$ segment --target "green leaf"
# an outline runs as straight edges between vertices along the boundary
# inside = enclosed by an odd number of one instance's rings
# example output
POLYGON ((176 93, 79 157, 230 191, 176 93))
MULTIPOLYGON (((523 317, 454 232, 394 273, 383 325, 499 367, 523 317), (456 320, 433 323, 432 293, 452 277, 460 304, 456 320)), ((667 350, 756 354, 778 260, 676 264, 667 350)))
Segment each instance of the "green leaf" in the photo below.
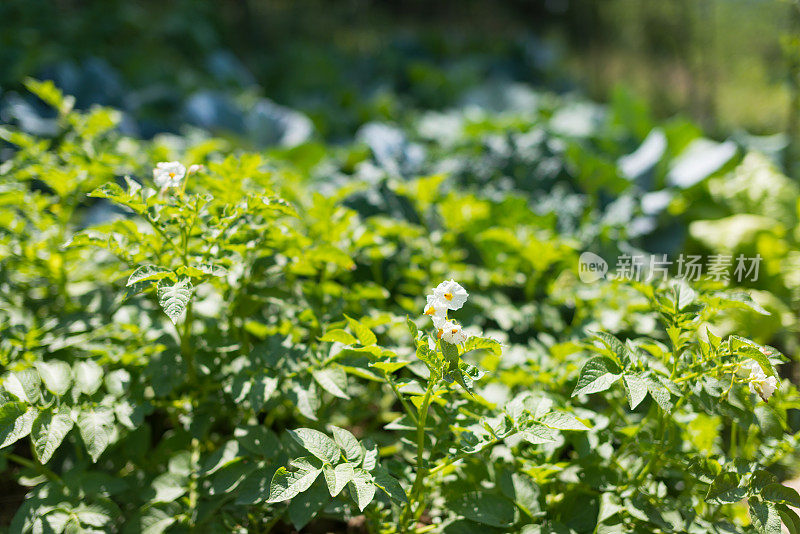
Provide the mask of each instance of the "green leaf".
MULTIPOLYGON (((68 526, 70 530, 67 532, 80 532, 81 528, 78 519, 72 510, 68 513, 62 510, 57 509, 46 514, 42 519, 41 515, 38 519, 42 520, 39 525, 45 525, 49 528, 43 530, 46 532, 63 533, 68 526)), ((39 526, 35 524, 34 529, 35 529, 39 526)))
POLYGON ((295 405, 300 413, 309 419, 316 421, 317 419, 315 412, 320 406, 320 400, 315 387, 313 383, 309 381, 304 381, 301 383, 295 384, 289 392, 289 398, 295 405))
POLYGON ((90 230, 85 230, 74 234, 63 246, 63 248, 82 247, 89 247, 87 246, 105 248, 108 244, 108 237, 104 234, 90 230))
POLYGON ((443 340, 440 340, 440 347, 446 363, 446 370, 452 373, 456 372, 460 368, 458 367, 459 361, 459 351, 457 346, 443 340))
POLYGON ((167 472, 155 478, 152 483, 152 487, 155 492, 155 496, 151 500, 151 502, 163 502, 165 503, 174 501, 186 493, 188 489, 187 486, 188 478, 184 475, 167 472))
POLYGON ((715 478, 710 486, 705 499, 723 504, 737 502, 743 499, 747 493, 747 488, 739 486, 740 482, 740 478, 737 473, 729 472, 723 472, 715 478))
POLYGON ((71 96, 64 96, 52 80, 48 80, 40 81, 33 78, 26 78, 23 83, 27 89, 47 104, 57 110, 59 114, 64 115, 68 114, 72 109, 75 102, 75 98, 71 96))
POLYGON ((625 344, 612 334, 599 331, 601 332, 592 332, 592 334, 603 342, 613 354, 618 357, 623 366, 627 366, 636 359, 633 353, 625 344))
POLYGON ((240 458, 240 451, 239 442, 235 440, 228 440, 225 444, 214 451, 204 460, 201 472, 202 476, 208 476, 213 474, 236 461, 240 458))
POLYGON ((253 425, 251 426, 241 426, 236 429, 235 434, 238 441, 243 448, 257 455, 271 458, 279 451, 280 447, 279 439, 274 432, 261 425, 253 425))
POLYGON ((437 352, 430 350, 427 344, 427 338, 423 337, 417 347, 416 354, 417 358, 424 362, 433 375, 441 375, 442 371, 442 363, 438 356, 437 352))
POLYGON ((678 310, 680 311, 684 310, 692 304, 694 303, 697 297, 697 293, 683 280, 675 280, 671 286, 674 298, 673 300, 676 304, 678 310))
POLYGON ((320 338, 320 341, 327 342, 338 342, 347 345, 351 345, 355 344, 358 340, 353 336, 349 333, 344 330, 340 329, 333 329, 328 331, 320 338))
POLYGON ((374 345, 377 341, 375 334, 368 328, 358 321, 349 317, 350 316, 345 315, 350 328, 356 335, 360 344, 363 346, 369 346, 374 345))
POLYGON ((114 417, 113 412, 110 408, 99 406, 98 407, 86 408, 82 409, 78 417, 77 422, 80 433, 89 454, 95 463, 109 444, 112 436, 113 431, 114 417))
POLYGON ((118 422, 131 430, 137 429, 142 423, 149 408, 149 404, 135 404, 129 399, 119 399, 114 406, 114 411, 118 422))
POLYGON ((65 362, 57 360, 52 360, 48 362, 39 361, 35 364, 38 371, 45 386, 49 391, 58 396, 63 396, 68 390, 72 381, 72 371, 69 365, 65 362))
POLYGON ((352 498, 356 503, 360 511, 364 510, 374 497, 376 488, 373 482, 373 477, 367 470, 360 468, 354 469, 353 477, 349 485, 352 498))
POLYGON ((413 321, 407 316, 406 319, 406 323, 410 334, 413 340, 415 340, 418 338, 419 332, 418 328, 415 322, 413 321))
POLYGON ((756 469, 751 476, 749 485, 750 489, 756 492, 760 492, 765 487, 770 484, 779 482, 778 481, 777 477, 769 471, 762 469, 756 469))
POLYGON ((312 371, 312 375, 315 381, 324 389, 336 397, 349 400, 350 396, 346 393, 347 385, 347 376, 345 372, 341 367, 336 366, 333 366, 322 369, 317 369, 312 371))
POLYGON ((671 412, 673 405, 671 401, 670 393, 664 385, 653 379, 647 379, 647 389, 651 396, 665 412, 671 412))
POLYGON ((69 409, 65 407, 64 409, 55 411, 48 409, 41 412, 33 423, 31 433, 31 437, 36 455, 42 464, 46 464, 50 459, 55 451, 72 428, 74 424, 70 414, 69 409))
POLYGON ((240 457, 231 462, 223 467, 211 477, 211 485, 208 490, 210 495, 215 495, 220 496, 228 494, 229 495, 240 486, 252 472, 256 470, 256 465, 240 457))
POLYGON ((132 187, 127 193, 117 183, 110 182, 92 191, 88 196, 98 198, 104 198, 128 208, 134 212, 141 215, 145 213, 147 206, 141 199, 135 195, 135 191, 132 187))
POLYGON ((130 386, 131 378, 130 373, 124 369, 117 369, 106 374, 104 380, 105 386, 111 394, 118 396, 123 396, 130 386))
POLYGON ((18 440, 28 435, 31 431, 33 422, 38 413, 35 407, 27 407, 26 403, 18 402, 11 402, 0 406, 0 449, 12 444, 18 440))
POLYGON ((394 501, 398 503, 407 503, 408 499, 405 491, 397 479, 392 476, 387 470, 382 467, 378 466, 372 472, 374 484, 383 491, 394 501))
POLYGON ((137 295, 146 291, 150 290, 153 286, 152 282, 141 282, 125 288, 120 294, 120 301, 125 302, 137 295))
MULTIPOLYGON (((541 496, 541 490, 532 477, 524 474, 512 472, 508 470, 504 470, 498 482, 498 486, 504 495, 513 501, 526 515, 533 517, 541 512, 540 498, 541 496)), ((598 523, 601 519, 598 515, 598 523)))
POLYGON ((323 484, 315 484, 307 491, 293 499, 288 508, 287 512, 290 520, 295 529, 302 530, 331 499, 323 484))
POLYGON ((352 433, 345 429, 336 426, 332 426, 335 443, 340 447, 348 461, 353 462, 357 464, 361 462, 363 451, 361 445, 352 433))
POLYGON ((75 386, 77 390, 87 395, 93 395, 99 388, 102 384, 103 378, 103 369, 97 363, 92 360, 78 361, 74 367, 75 386))
POLYGON ((454 501, 451 506, 453 511, 471 520, 481 524, 508 529, 515 521, 515 507, 512 501, 499 495, 483 492, 474 492, 462 496, 454 501))
POLYGON ((113 520, 115 515, 118 515, 118 510, 113 504, 108 501, 100 501, 100 502, 88 505, 81 503, 75 508, 74 512, 81 524, 95 527, 105 527, 113 520))
POLYGON ((618 365, 612 360, 603 356, 595 356, 586 362, 582 369, 577 383, 575 389, 572 394, 573 397, 580 394, 597 393, 608 389, 622 376, 622 372, 618 365))
POLYGON ((721 338, 713 333, 707 325, 706 332, 708 340, 711 345, 715 350, 720 346, 721 338))
POLYGON ((493 339, 474 336, 468 339, 464 346, 465 353, 474 350, 486 350, 497 356, 502 356, 502 345, 497 341, 493 339))
POLYGON ((218 277, 226 276, 228 272, 223 266, 212 263, 201 263, 189 266, 182 266, 177 269, 177 274, 197 278, 203 278, 207 276, 218 277))
POLYGON ((800 517, 794 510, 789 508, 785 505, 778 505, 777 508, 781 519, 786 528, 789 532, 789 534, 800 534, 800 517))
POLYGON ((471 394, 473 393, 473 383, 485 375, 484 371, 474 366, 463 361, 460 361, 458 371, 453 373, 457 382, 467 391, 471 394))
POLYGON ((266 209, 274 210, 285 215, 295 217, 299 217, 295 207, 287 201, 277 196, 273 195, 264 197, 262 199, 263 204, 266 209))
POLYGON ((284 501, 292 498, 308 489, 314 482, 322 470, 322 464, 316 459, 309 459, 305 457, 301 457, 291 462, 291 471, 285 467, 281 467, 275 472, 270 486, 268 503, 272 503, 284 501))
POLYGON ((337 496, 347 484, 353 479, 355 464, 351 463, 343 463, 334 467, 328 464, 324 464, 323 471, 328 489, 331 497, 337 496))
POLYGON ((781 504, 785 504, 796 508, 800 508, 800 494, 794 489, 778 483, 772 483, 765 486, 762 490, 760 494, 763 500, 781 504))
POLYGON ((264 371, 259 371, 252 377, 250 393, 249 391, 251 406, 257 411, 261 411, 267 401, 271 399, 274 394, 277 390, 279 381, 277 377, 272 377, 264 371))
POLYGON ((767 376, 771 376, 780 378, 775 368, 772 364, 767 355, 762 352, 761 347, 749 340, 732 334, 729 338, 730 347, 733 352, 743 355, 756 361, 767 376))
POLYGON ((623 377, 623 382, 625 387, 626 395, 628 399, 631 410, 635 409, 644 399, 648 393, 647 382, 640 374, 635 373, 633 374, 625 374, 623 377))
POLYGON ((376 445, 370 440, 365 439, 363 444, 364 448, 362 466, 362 468, 368 471, 372 471, 377 465, 377 460, 379 451, 376 445))
POLYGON ((251 505, 260 503, 265 501, 269 494, 269 486, 277 470, 275 466, 269 467, 261 467, 256 469, 245 478, 237 488, 237 495, 235 503, 238 505, 251 505))
POLYGON ((193 287, 189 278, 183 278, 174 284, 167 280, 160 280, 157 287, 157 295, 159 304, 174 324, 176 324, 178 319, 184 312, 193 292, 193 287))
POLYGON ((558 435, 556 430, 534 422, 531 426, 520 432, 520 436, 526 441, 532 444, 542 444, 556 441, 558 435))
POLYGON ((233 493, 245 479, 255 468, 253 464, 240 458, 238 458, 222 468, 216 473, 212 477, 211 485, 208 489, 210 495, 221 495, 233 493))
POLYGON ((388 374, 392 374, 398 370, 403 368, 412 362, 404 361, 383 361, 379 362, 370 363, 370 366, 378 369, 388 374))
POLYGON ((152 265, 142 265, 137 268, 130 276, 126 284, 128 287, 138 283, 150 281, 157 281, 173 275, 171 270, 163 267, 152 265))
POLYGON ((754 527, 762 534, 781 534, 781 518, 775 503, 761 502, 752 497, 748 501, 750 512, 750 516, 754 527))
POLYGON ((771 315, 769 311, 768 311, 752 299, 751 295, 745 292, 722 292, 714 294, 714 296, 728 303, 733 306, 748 309, 754 311, 759 314, 767 316, 771 315))
MULTIPOLYGON (((34 148, 37 144, 38 138, 4 126, 0 126, 0 139, 24 149, 34 148)), ((40 146, 41 146, 45 143, 39 142, 40 146)))
POLYGON ((336 442, 320 431, 308 428, 301 428, 294 430, 290 430, 289 433, 301 446, 316 457, 324 462, 335 464, 340 460, 341 452, 336 442))
POLYGON ((41 397, 41 379, 39 374, 35 368, 28 368, 23 370, 11 372, 4 377, 3 386, 7 391, 22 401, 32 404, 37 403, 41 397))
POLYGON ((161 534, 167 530, 177 519, 174 515, 155 507, 149 507, 142 515, 139 520, 135 530, 129 532, 137 532, 143 534, 161 534))
POLYGON ((551 412, 544 415, 538 422, 550 428, 561 430, 576 430, 580 431, 589 429, 588 427, 571 414, 564 412, 551 412))

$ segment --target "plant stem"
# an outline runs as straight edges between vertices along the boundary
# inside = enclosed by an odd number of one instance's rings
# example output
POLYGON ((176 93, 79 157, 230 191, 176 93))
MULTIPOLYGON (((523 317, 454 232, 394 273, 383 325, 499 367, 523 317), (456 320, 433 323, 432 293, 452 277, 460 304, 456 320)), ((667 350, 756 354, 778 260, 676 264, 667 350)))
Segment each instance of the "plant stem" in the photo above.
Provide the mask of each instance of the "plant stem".
POLYGON ((23 466, 36 470, 51 480, 62 485, 64 484, 63 480, 54 472, 38 462, 11 453, 4 455, 9 459, 23 466))
POLYGON ((418 417, 413 411, 408 403, 405 398, 403 398, 396 384, 389 373, 385 372, 385 377, 387 381, 390 385, 397 398, 400 402, 409 417, 416 423, 418 422, 418 417))
POLYGON ((659 410, 658 415, 659 430, 658 431, 659 435, 657 443, 658 443, 658 452, 654 451, 651 455, 649 460, 636 476, 636 482, 642 482, 648 473, 654 468, 664 449, 664 440, 666 431, 666 427, 664 413, 663 411, 659 410))
MULTIPOLYGON (((438 473, 450 466, 458 463, 469 456, 475 454, 475 452, 466 453, 465 451, 455 456, 448 458, 442 463, 438 465, 434 468, 428 471, 427 475, 430 476, 438 473)), ((486 451, 501 441, 500 439, 494 438, 485 445, 478 452, 486 451)))
MULTIPOLYGON (((197 513, 197 506, 199 498, 197 475, 196 469, 193 469, 191 475, 189 485, 189 494, 188 498, 189 502, 189 515, 190 525, 196 526, 195 522, 197 513)), ((199 440, 195 438, 191 440, 191 455, 192 465, 197 465, 200 459, 199 440)))
MULTIPOLYGON (((144 218, 151 226, 158 233, 171 245, 172 249, 176 252, 179 250, 178 248, 170 236, 158 225, 156 221, 152 220, 149 216, 145 216, 144 218)), ((159 252, 159 257, 161 254, 159 252)), ((162 250, 163 252, 163 245, 162 250)))
POLYGON ((190 384, 196 384, 197 372, 191 342, 192 310, 192 304, 191 300, 187 306, 183 326, 183 331, 176 327, 179 336, 181 348, 181 353, 187 366, 187 371, 190 384))
POLYGON ((424 460, 425 426, 432 395, 438 380, 432 377, 428 384, 419 412, 419 417, 417 421, 417 434, 416 438, 417 450, 417 467, 415 479, 410 494, 408 501, 400 520, 400 525, 404 532, 414 531, 414 517, 416 516, 414 507, 418 500, 427 472, 424 460))
POLYGON ((726 369, 735 367, 735 364, 725 364, 706 370, 696 372, 673 380, 676 384, 695 378, 714 371, 726 369))

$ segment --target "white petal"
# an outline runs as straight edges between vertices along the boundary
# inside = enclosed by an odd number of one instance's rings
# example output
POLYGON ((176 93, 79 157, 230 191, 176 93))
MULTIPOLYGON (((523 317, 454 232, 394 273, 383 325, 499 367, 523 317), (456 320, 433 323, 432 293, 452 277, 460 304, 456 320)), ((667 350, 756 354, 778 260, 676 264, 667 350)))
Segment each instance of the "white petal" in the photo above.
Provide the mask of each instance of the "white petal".
POLYGON ((441 315, 433 315, 431 317, 435 328, 439 329, 443 329, 446 324, 448 322, 445 316, 441 315))
POLYGON ((447 307, 445 302, 434 295, 427 295, 427 303, 424 309, 424 314, 433 316, 436 315, 442 316, 446 316, 447 311, 447 307))
POLYGON ((448 309, 453 310, 457 310, 461 308, 468 298, 468 294, 464 288, 452 279, 441 283, 433 290, 435 297, 445 302, 448 309))
POLYGON ((179 162, 176 161, 172 162, 159 162, 153 172, 156 185, 161 188, 177 187, 186 174, 186 168, 179 162))
POLYGON ((451 321, 447 321, 442 328, 443 331, 442 335, 442 339, 450 343, 454 344, 458 344, 462 343, 461 339, 462 339, 464 335, 461 326, 451 321))

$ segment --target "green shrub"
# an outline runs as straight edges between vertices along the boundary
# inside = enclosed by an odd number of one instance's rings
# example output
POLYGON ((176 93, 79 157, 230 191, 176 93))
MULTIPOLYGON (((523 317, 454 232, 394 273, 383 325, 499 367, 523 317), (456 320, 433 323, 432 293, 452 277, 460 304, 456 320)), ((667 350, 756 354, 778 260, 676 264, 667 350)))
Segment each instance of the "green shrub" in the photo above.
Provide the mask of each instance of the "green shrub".
MULTIPOLYGON (((31 83, 29 87, 58 110, 59 135, 42 140, 5 127, 0 136, 18 149, 2 166, 0 193, 0 364, 0 468, 7 488, 27 487, 9 527, 9 532, 249 532, 283 528, 362 528, 369 532, 779 532, 781 521, 797 532, 800 495, 778 483, 796 457, 789 412, 799 407, 796 389, 780 379, 775 367, 787 360, 776 349, 735 335, 718 338, 713 326, 735 309, 766 313, 747 296, 716 283, 580 283, 575 272, 583 236, 611 231, 625 222, 595 225, 590 215, 568 232, 554 216, 534 212, 519 191, 474 193, 441 175, 385 180, 380 190, 388 205, 369 217, 357 211, 365 185, 335 185, 300 171, 298 151, 259 154, 231 150, 224 140, 160 138, 146 143, 119 135, 113 110, 78 112, 49 84, 31 83), (437 288, 425 306, 431 285, 451 277, 470 290, 465 302, 460 284, 437 288), (407 216, 385 216, 393 208, 407 216)), ((327 149, 322 169, 366 157, 357 149, 327 149)), ((575 142, 572 152, 587 175, 604 168, 575 142)))

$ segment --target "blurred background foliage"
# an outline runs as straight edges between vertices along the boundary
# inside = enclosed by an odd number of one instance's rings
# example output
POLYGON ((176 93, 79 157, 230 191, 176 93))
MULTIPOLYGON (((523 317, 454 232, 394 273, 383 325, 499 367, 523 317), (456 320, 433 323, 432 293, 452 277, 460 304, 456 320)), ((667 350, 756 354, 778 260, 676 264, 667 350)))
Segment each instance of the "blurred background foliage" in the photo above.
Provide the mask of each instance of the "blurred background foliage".
POLYGON ((331 2, 316 0, 137 1, 7 0, 0 5, 0 88, 16 92, 25 76, 51 77, 82 106, 95 103, 120 107, 136 116, 141 136, 176 128, 175 111, 201 107, 210 91, 245 90, 308 113, 325 136, 339 137, 370 118, 401 118, 404 104, 429 109, 451 105, 466 90, 487 79, 543 83, 558 90, 583 89, 594 100, 607 101, 621 84, 645 100, 659 118, 685 112, 716 136, 740 129, 759 134, 785 132, 791 121, 790 104, 796 85, 789 77, 795 55, 791 37, 800 24, 795 2, 780 0, 673 0, 655 3, 638 0, 550 0, 410 2, 354 0, 331 2))

